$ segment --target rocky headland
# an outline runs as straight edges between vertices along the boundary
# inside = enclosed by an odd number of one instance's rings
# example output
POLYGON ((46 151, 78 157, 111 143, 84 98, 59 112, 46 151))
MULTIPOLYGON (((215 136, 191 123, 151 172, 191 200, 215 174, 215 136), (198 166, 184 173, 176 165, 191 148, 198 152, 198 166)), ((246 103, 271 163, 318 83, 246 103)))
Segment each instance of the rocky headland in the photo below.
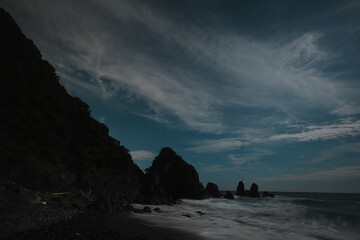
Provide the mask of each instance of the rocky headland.
MULTIPOLYGON (((201 199, 209 197, 217 198, 221 197, 218 187, 215 183, 208 183, 205 189, 199 180, 199 176, 195 168, 186 162, 169 147, 163 148, 144 174, 133 161, 128 149, 122 145, 120 141, 109 136, 109 129, 103 124, 91 117, 89 106, 80 99, 69 95, 61 84, 54 68, 44 59, 32 41, 25 36, 10 15, 4 10, 0 8, 0 119, 0 237, 19 239, 44 239, 48 236, 79 225, 83 233, 63 237, 71 239, 88 234, 87 239, 105 239, 101 236, 111 236, 107 239, 138 239, 121 235, 108 227, 105 214, 117 212, 121 213, 138 210, 132 208, 130 203, 155 204, 173 204, 180 198, 201 199), (104 226, 99 226, 100 230, 90 227, 100 221, 104 226), (31 238, 38 233, 38 238, 31 238)), ((244 190, 244 184, 240 181, 236 194, 240 196, 260 197, 257 184, 253 184, 248 192, 244 190)), ((233 194, 229 192, 223 197, 233 199, 233 194)), ((264 192, 263 197, 274 196, 264 192)), ((141 212, 153 211, 145 208, 141 212)), ((160 213, 160 209, 153 210, 160 213)))

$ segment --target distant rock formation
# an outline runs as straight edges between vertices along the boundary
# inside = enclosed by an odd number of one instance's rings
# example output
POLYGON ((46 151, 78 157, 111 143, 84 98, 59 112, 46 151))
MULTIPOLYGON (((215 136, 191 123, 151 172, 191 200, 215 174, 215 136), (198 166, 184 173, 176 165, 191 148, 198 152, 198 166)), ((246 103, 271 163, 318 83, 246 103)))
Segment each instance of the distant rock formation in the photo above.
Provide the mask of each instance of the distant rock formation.
POLYGON ((236 195, 241 196, 245 196, 245 191, 244 184, 241 180, 238 184, 237 188, 236 195))
POLYGON ((228 190, 224 196, 224 198, 229 199, 234 199, 234 195, 229 191, 228 190))
POLYGON ((221 195, 218 189, 218 187, 215 183, 209 182, 208 182, 206 187, 206 191, 209 197, 216 198, 222 197, 221 196, 221 195))
POLYGON ((254 182, 251 186, 249 193, 248 191, 248 196, 251 197, 260 197, 260 193, 258 191, 258 185, 255 183, 254 182))
POLYGON ((105 125, 92 118, 90 114, 89 106, 78 98, 69 95, 59 83, 59 78, 54 69, 47 61, 43 60, 41 54, 32 41, 25 36, 10 15, 0 8, 0 118, 0 185, 5 182, 15 182, 28 189, 46 191, 53 189, 58 191, 86 187, 85 192, 92 188, 92 194, 98 194, 124 201, 133 201, 138 197, 141 191, 144 174, 132 160, 128 150, 117 140, 108 135, 109 130, 105 125))
POLYGON ((267 192, 268 191, 264 191, 262 195, 263 198, 268 197, 274 198, 275 196, 275 194, 267 192))
POLYGON ((165 147, 160 152, 153 162, 151 167, 146 169, 145 188, 145 194, 148 198, 147 202, 156 203, 163 203, 164 199, 171 202, 181 198, 194 199, 203 199, 205 195, 205 190, 202 184, 200 183, 198 174, 194 167, 186 162, 169 147, 165 147))
POLYGON ((258 191, 258 185, 255 183, 252 184, 250 190, 245 190, 244 184, 243 181, 239 181, 237 188, 236 195, 240 196, 253 197, 261 197, 260 193, 258 191))

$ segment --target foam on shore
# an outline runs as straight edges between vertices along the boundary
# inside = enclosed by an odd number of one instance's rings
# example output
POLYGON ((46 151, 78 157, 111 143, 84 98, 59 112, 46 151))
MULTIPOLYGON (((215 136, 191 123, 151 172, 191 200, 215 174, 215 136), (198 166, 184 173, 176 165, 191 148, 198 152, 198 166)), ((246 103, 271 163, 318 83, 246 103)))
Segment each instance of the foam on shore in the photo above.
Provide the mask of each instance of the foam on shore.
MULTIPOLYGON (((170 206, 160 206, 162 213, 134 214, 135 217, 147 222, 155 227, 167 227, 188 232, 207 239, 293 239, 297 240, 308 239, 360 239, 360 217, 355 214, 350 215, 346 210, 349 203, 343 204, 344 208, 341 208, 341 203, 337 202, 337 212, 331 208, 327 208, 326 203, 330 201, 319 199, 296 198, 287 196, 278 196, 273 199, 236 198, 235 200, 219 199, 195 200, 182 200, 181 204, 170 206), (316 205, 317 201, 320 201, 321 205, 316 205)), ((144 205, 133 205, 137 208, 142 208, 144 205)), ((152 208, 159 207, 148 205, 152 208)))

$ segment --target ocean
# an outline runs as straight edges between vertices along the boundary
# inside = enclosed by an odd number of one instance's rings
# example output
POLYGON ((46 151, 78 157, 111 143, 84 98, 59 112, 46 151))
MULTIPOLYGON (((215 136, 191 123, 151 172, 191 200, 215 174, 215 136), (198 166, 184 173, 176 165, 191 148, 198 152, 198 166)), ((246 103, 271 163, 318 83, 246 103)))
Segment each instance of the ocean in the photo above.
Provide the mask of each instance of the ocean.
MULTIPOLYGON (((180 204, 169 206, 151 206, 152 208, 161 207, 162 213, 133 214, 138 218, 156 227, 168 227, 193 233, 208 239, 283 239, 298 239, 343 240, 347 239, 360 240, 360 194, 334 193, 299 193, 275 192, 276 198, 257 198, 237 197, 233 200, 223 199, 189 200, 183 199, 180 204)), ((144 206, 134 204, 138 209, 144 206)))

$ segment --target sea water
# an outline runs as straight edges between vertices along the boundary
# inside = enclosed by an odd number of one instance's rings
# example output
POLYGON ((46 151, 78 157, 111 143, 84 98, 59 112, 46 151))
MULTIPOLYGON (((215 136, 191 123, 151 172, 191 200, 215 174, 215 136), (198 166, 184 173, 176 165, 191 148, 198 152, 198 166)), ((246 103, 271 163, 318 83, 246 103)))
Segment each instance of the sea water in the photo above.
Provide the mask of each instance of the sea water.
MULTIPOLYGON (((342 239, 349 239, 360 240, 360 194, 311 193, 276 193, 276 198, 257 198, 237 197, 233 200, 212 198, 204 200, 189 200, 183 199, 180 204, 169 206, 151 206, 152 208, 161 207, 162 213, 136 214, 136 216, 150 223, 154 226, 173 228, 194 233, 209 239, 314 239, 342 239)), ((140 204, 134 207, 142 207, 140 204)))

